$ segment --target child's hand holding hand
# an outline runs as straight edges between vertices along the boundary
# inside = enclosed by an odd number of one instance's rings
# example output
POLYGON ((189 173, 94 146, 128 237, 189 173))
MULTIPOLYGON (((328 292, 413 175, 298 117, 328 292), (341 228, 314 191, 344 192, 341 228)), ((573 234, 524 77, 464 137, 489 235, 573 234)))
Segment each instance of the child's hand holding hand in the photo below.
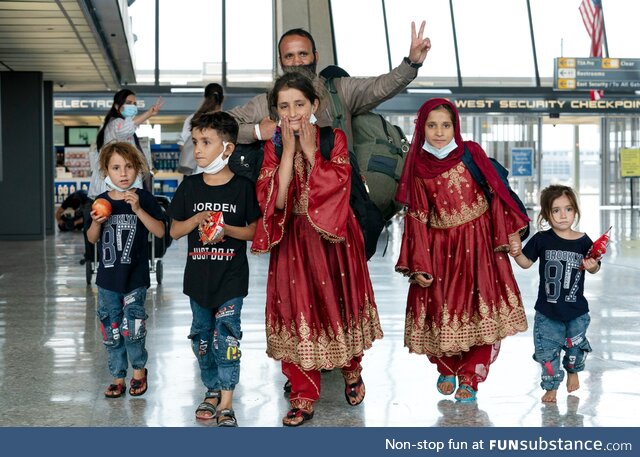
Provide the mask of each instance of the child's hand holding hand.
POLYGON ((513 234, 509 236, 509 255, 515 258, 522 254, 522 243, 519 234, 513 234))

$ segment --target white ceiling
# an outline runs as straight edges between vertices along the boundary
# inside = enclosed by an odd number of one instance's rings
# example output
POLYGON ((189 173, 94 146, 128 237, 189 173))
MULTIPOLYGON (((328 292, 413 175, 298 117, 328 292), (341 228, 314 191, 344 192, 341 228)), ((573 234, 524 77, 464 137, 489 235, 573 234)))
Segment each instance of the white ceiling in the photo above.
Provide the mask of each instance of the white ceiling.
MULTIPOLYGON (((116 0, 16 0, 10 1, 0 0, 0 71, 42 71, 44 81, 54 81, 54 91, 93 91, 118 90, 121 86, 121 80, 129 79, 129 84, 135 81, 127 37, 123 27, 121 16, 123 5, 116 0), (106 12, 110 20, 105 19, 106 12)), ((123 9, 126 14, 126 1, 123 9)))

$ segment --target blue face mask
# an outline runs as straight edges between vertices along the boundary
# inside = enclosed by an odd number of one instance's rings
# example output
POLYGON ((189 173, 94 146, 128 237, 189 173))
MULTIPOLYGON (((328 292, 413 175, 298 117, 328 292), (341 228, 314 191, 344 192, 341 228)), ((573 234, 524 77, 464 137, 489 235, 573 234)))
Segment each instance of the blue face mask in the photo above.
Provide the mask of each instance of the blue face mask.
POLYGON ((127 104, 125 105, 124 105, 122 113, 125 118, 134 117, 137 113, 138 112, 137 107, 135 104, 127 104))
POLYGON ((456 149, 458 145, 453 138, 449 144, 440 149, 437 148, 428 143, 429 142, 425 140, 423 147, 424 151, 425 150, 439 159, 443 159, 447 157, 449 153, 456 149))

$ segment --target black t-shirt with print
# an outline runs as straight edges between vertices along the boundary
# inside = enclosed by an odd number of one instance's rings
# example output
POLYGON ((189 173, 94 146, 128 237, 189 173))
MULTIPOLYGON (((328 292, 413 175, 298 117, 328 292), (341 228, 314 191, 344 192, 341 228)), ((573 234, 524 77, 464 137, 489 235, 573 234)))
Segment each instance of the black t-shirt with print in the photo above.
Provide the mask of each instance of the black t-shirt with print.
POLYGON ((584 295, 584 279, 586 271, 578 269, 593 243, 587 234, 576 240, 569 240, 561 238, 551 229, 545 231, 537 232, 523 248, 523 254, 533 262, 540 259, 539 267, 540 283, 535 309, 550 319, 562 321, 569 321, 589 312, 588 303, 584 295))
MULTIPOLYGON (((198 227, 188 234, 188 256, 184 276, 183 292, 201 306, 207 308, 216 308, 231 298, 244 297, 248 294, 249 273, 246 241, 235 239, 225 235, 225 240, 213 245, 205 245, 200 241, 198 227)), ((235 175, 225 185, 211 186, 205 183, 202 173, 190 176, 186 176, 178 188, 171 202, 169 213, 174 220, 183 221, 202 211, 222 211, 225 224, 239 227, 243 227, 257 220, 261 214, 255 192, 255 185, 248 179, 235 175)))
MULTIPOLYGON (((111 291, 126 293, 143 286, 147 288, 150 286, 149 267, 149 259, 148 230, 132 210, 130 204, 123 200, 112 200, 106 192, 97 197, 107 199, 112 204, 112 212, 107 221, 102 225, 99 246, 101 256, 96 281, 98 286, 111 291)), ((140 206, 152 217, 162 221, 165 217, 162 209, 152 194, 142 189, 136 189, 139 199, 140 206)))

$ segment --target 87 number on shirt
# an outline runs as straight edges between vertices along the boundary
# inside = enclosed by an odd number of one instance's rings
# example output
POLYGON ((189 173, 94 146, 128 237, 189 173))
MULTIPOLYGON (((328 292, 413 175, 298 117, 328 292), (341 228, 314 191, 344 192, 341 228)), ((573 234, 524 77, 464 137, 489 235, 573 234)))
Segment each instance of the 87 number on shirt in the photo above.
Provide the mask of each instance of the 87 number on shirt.
POLYGON ((556 303, 561 294, 561 288, 569 289, 570 284, 571 288, 565 299, 566 302, 576 302, 576 295, 579 285, 579 281, 582 273, 579 269, 579 264, 576 264, 567 262, 567 269, 565 273, 564 269, 564 265, 561 261, 555 260, 548 260, 545 266, 545 288, 548 302, 556 303), (578 270, 572 286, 571 285, 571 274, 573 269, 578 270))

